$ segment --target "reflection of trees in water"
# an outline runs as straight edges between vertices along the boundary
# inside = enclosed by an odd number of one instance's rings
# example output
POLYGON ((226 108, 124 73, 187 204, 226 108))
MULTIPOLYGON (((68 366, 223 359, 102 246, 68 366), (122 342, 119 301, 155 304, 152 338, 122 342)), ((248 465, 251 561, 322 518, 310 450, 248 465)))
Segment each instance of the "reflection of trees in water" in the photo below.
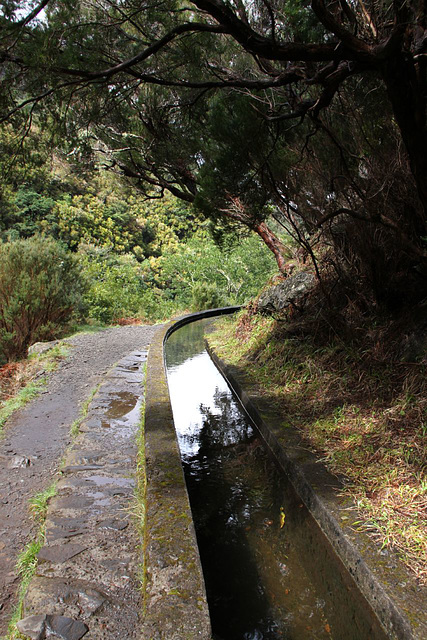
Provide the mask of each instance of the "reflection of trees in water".
MULTIPOLYGON (((235 515, 245 508, 244 487, 238 478, 226 478, 223 472, 228 460, 233 458, 236 447, 245 445, 250 436, 251 429, 240 414, 234 400, 229 392, 222 392, 217 388, 214 393, 212 407, 200 405, 201 421, 201 427, 198 433, 185 437, 198 445, 192 450, 198 452, 187 459, 187 472, 195 479, 200 495, 204 495, 206 505, 201 516, 205 525, 212 518, 221 520, 221 527, 233 526, 235 515)), ((218 527, 217 535, 222 537, 223 533, 218 527)))
MULTIPOLYGON (((318 568, 318 545, 314 546, 315 562, 310 557, 302 564, 300 556, 305 557, 313 544, 311 529, 304 533, 306 515, 299 500, 293 493, 265 450, 261 438, 253 428, 231 393, 216 387, 209 406, 199 404, 200 424, 193 406, 191 421, 178 438, 186 443, 183 461, 206 582, 207 591, 215 638, 225 640, 277 640, 281 637, 307 639, 307 628, 312 629, 312 637, 328 639, 323 600, 315 597, 312 584, 305 571, 304 566, 318 568), (286 512, 286 525, 280 528, 280 508, 283 504, 286 512)), ((193 338, 187 338, 184 347, 177 349, 178 358, 189 359, 187 351, 193 338)), ((201 368, 200 383, 204 380, 201 368)))
POLYGON ((252 516, 253 511, 259 509, 262 503, 266 501, 270 504, 275 499, 267 497, 268 487, 272 491, 278 484, 276 476, 273 480, 272 473, 277 476, 260 438, 249 423, 231 393, 222 391, 217 388, 213 396, 213 402, 211 407, 200 405, 202 424, 199 432, 183 437, 189 442, 195 445, 192 450, 198 452, 187 459, 189 466, 188 472, 192 475, 197 476, 207 485, 221 483, 227 488, 227 496, 221 495, 222 504, 214 508, 223 512, 226 526, 232 528, 235 520, 239 520, 241 526, 248 524, 252 516))
POLYGON ((261 438, 258 433, 251 425, 232 394, 228 392, 220 392, 217 388, 214 395, 214 405, 219 414, 213 413, 206 407, 199 407, 204 417, 203 437, 206 437, 206 446, 213 446, 217 448, 222 448, 221 455, 222 470, 223 476, 235 484, 244 487, 247 496, 255 502, 254 506, 260 502, 262 493, 265 500, 266 488, 278 482, 277 474, 266 451, 261 438), (273 481, 272 472, 275 477, 273 481))
POLYGON ((188 487, 203 565, 214 628, 219 635, 228 638, 239 638, 268 614, 268 603, 261 585, 253 552, 247 542, 246 527, 254 509, 252 491, 248 484, 249 467, 246 463, 256 449, 252 426, 248 425, 230 393, 216 389, 211 407, 200 406, 202 425, 197 435, 188 436, 193 440, 198 439, 193 451, 197 451, 184 462, 188 487), (235 473, 236 469, 245 473, 235 473))
POLYGON ((186 455, 184 465, 204 572, 215 637, 231 640, 261 638, 265 640, 277 640, 284 631, 289 638, 294 629, 299 629, 299 638, 305 638, 307 619, 316 630, 316 637, 323 638, 325 619, 314 607, 311 590, 306 588, 307 578, 294 558, 294 549, 289 546, 288 526, 292 521, 283 477, 264 448, 262 440, 241 410, 238 402, 230 392, 215 388, 210 406, 200 405, 200 424, 195 433, 183 437, 194 446, 186 448, 194 453, 186 455), (288 520, 285 529, 280 529, 280 508, 284 504, 288 520), (292 601, 292 613, 288 612, 292 601))
POLYGON ((204 351, 205 349, 204 338, 209 326, 216 320, 212 319, 207 319, 187 324, 179 329, 170 336, 166 342, 165 349, 166 360, 169 367, 177 367, 181 365, 188 359, 204 351))
POLYGON ((228 447, 236 444, 240 442, 246 442, 253 432, 252 427, 248 425, 231 393, 227 391, 221 391, 216 387, 213 397, 213 407, 217 410, 213 412, 210 407, 200 405, 200 411, 203 421, 203 425, 201 433, 206 441, 210 443, 210 446, 217 446, 228 447))
MULTIPOLYGON (((214 393, 212 407, 199 404, 200 424, 191 431, 180 433, 179 440, 185 445, 181 448, 186 452, 192 452, 205 449, 226 449, 240 443, 246 443, 252 432, 252 428, 246 424, 245 420, 229 391, 222 391, 216 388, 214 393)), ((184 454, 184 459, 188 458, 188 454, 184 454)))

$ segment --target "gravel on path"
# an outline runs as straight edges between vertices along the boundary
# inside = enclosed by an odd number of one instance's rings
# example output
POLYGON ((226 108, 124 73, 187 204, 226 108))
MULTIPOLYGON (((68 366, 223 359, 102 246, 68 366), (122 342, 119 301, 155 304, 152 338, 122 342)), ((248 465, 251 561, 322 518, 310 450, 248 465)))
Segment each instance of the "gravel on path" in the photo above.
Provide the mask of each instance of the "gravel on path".
POLYGON ((79 416, 81 405, 95 386, 99 384, 112 366, 119 360, 134 350, 148 347, 155 332, 160 328, 156 326, 129 326, 112 328, 96 333, 79 334, 67 340, 70 347, 70 354, 50 376, 47 386, 41 395, 14 415, 5 428, 4 437, 0 444, 0 635, 5 633, 17 598, 16 593, 19 582, 15 567, 18 554, 34 535, 35 525, 28 511, 28 500, 37 493, 44 490, 51 483, 66 448, 70 441, 70 426, 79 416))

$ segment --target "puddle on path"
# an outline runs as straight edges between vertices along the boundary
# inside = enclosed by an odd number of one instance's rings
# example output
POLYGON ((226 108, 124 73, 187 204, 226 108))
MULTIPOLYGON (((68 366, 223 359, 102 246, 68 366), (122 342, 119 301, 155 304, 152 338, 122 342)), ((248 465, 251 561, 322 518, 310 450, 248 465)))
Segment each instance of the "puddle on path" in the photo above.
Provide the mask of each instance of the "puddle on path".
POLYGON ((110 394, 107 408, 105 413, 105 417, 111 419, 121 419, 124 421, 130 420, 138 400, 138 396, 130 392, 125 392, 123 391, 110 394))
MULTIPOLYGON (((135 424, 139 423, 142 401, 138 396, 130 392, 122 391, 113 393, 109 392, 106 397, 101 399, 104 407, 100 423, 103 428, 111 431, 111 437, 118 439, 125 439, 129 437, 130 433, 135 431, 135 424)), ((98 410, 100 405, 95 408, 98 410)))

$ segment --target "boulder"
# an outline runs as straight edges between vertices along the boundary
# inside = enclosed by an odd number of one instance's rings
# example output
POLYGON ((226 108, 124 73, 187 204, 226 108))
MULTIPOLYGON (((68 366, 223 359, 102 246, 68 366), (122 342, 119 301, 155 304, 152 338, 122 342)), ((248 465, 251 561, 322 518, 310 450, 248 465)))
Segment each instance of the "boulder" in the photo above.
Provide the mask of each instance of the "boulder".
POLYGON ((28 350, 28 354, 31 355, 35 354, 40 355, 48 351, 58 344, 59 340, 52 340, 54 341, 44 342, 37 342, 30 346, 28 350))
POLYGON ((17 622, 17 628, 22 635, 33 640, 43 640, 46 638, 52 638, 52 640, 80 640, 89 630, 88 626, 79 620, 75 620, 66 616, 40 614, 42 615, 31 615, 17 622))
POLYGON ((299 272, 280 283, 270 288, 262 293, 258 301, 258 310, 264 313, 270 314, 283 312, 288 307, 293 304, 298 306, 302 304, 304 299, 313 288, 316 282, 316 278, 313 274, 306 272, 299 272))

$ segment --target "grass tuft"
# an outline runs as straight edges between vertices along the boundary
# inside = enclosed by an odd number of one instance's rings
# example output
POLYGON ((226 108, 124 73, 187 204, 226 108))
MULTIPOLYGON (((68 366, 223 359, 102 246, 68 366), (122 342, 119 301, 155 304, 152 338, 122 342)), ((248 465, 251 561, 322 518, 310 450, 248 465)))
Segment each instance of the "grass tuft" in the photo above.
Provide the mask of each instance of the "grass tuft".
POLYGON ((57 483, 55 480, 48 488, 43 491, 38 493, 30 499, 29 504, 30 511, 35 519, 43 523, 46 517, 49 500, 56 495, 57 491, 57 483))
POLYGON ((0 368, 0 436, 2 433, 5 425, 13 413, 27 404, 41 393, 47 382, 47 378, 44 374, 55 370, 63 359, 67 357, 69 350, 69 346, 61 342, 41 355, 34 354, 24 361, 9 363, 0 368))
MULTIPOLYGON (((7 640, 16 640, 23 637, 19 633, 16 627, 16 623, 22 618, 24 598, 29 585, 30 581, 34 574, 37 566, 37 556, 44 543, 45 533, 45 523, 49 500, 56 495, 57 488, 55 480, 51 485, 31 498, 29 502, 29 508, 34 518, 39 524, 39 529, 35 539, 28 544, 19 555, 17 562, 16 569, 21 581, 18 593, 18 603, 13 614, 8 627, 7 640)), ((87 398, 81 408, 79 418, 75 420, 71 427, 71 434, 74 438, 78 435, 80 426, 87 414, 89 406, 94 396, 102 383, 100 383, 91 390, 87 398)))
POLYGON ((7 640, 15 640, 22 637, 16 626, 17 622, 22 618, 23 612, 23 606, 24 598, 30 582, 35 573, 37 566, 37 556, 44 543, 44 537, 45 533, 43 524, 36 539, 30 542, 22 551, 18 556, 16 568, 21 581, 18 592, 18 604, 13 614, 8 626, 7 636, 7 640))
POLYGON ((46 383, 46 378, 42 377, 36 381, 30 382, 24 387, 17 392, 14 396, 6 400, 0 404, 0 434, 1 434, 6 423, 13 413, 24 406, 37 396, 43 389, 46 383))
POLYGON ((86 417, 88 413, 89 406, 100 387, 102 383, 100 383, 92 388, 88 396, 82 405, 81 408, 79 417, 73 422, 70 428, 70 434, 72 438, 76 438, 79 433, 80 427, 82 423, 86 417))

